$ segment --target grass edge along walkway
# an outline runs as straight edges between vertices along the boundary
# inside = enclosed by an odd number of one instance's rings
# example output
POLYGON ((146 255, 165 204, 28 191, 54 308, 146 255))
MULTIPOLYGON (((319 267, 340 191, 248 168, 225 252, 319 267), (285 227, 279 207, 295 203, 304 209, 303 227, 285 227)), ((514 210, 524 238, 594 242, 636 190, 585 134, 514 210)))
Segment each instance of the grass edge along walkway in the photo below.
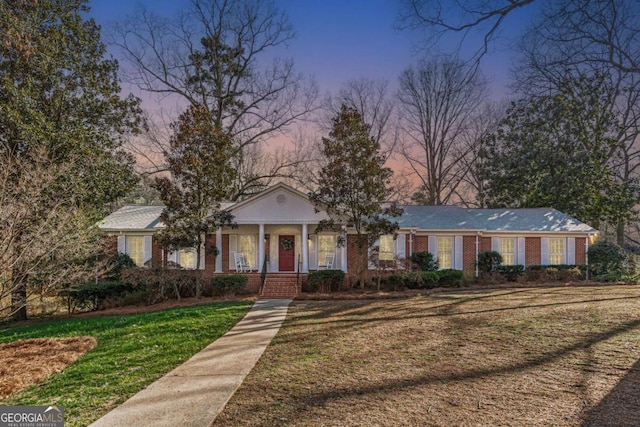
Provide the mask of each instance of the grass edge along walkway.
POLYGON ((86 426, 177 366, 230 330, 251 308, 251 302, 230 302, 179 308, 149 313, 123 316, 103 316, 76 318, 53 319, 0 331, 0 343, 39 337, 95 336, 99 345, 61 373, 52 376, 43 383, 29 388, 7 399, 0 400, 0 405, 60 405, 65 407, 65 426, 86 426))

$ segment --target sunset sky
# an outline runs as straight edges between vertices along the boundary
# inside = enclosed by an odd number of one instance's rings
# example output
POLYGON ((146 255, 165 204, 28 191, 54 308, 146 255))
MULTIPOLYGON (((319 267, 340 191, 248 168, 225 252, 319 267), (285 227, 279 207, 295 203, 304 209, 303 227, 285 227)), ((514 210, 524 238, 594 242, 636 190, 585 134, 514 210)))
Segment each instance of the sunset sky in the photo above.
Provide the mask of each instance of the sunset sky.
MULTIPOLYGON (((419 40, 418 34, 394 30, 399 0, 276 0, 276 6, 287 14, 297 33, 297 37, 277 55, 294 58, 298 71, 315 77, 323 93, 337 90, 341 84, 349 79, 363 77, 387 79, 395 87, 398 77, 403 69, 417 61, 420 56, 451 51, 451 47, 443 44, 438 51, 434 48, 421 51, 416 51, 415 42, 419 40)), ((492 97, 498 101, 509 94, 506 85, 511 58, 507 46, 515 41, 520 31, 529 19, 534 9, 526 9, 506 19, 501 39, 492 53, 484 58, 482 68, 492 83, 492 97)), ((90 0, 91 14, 103 28, 103 33, 108 31, 108 25, 133 12, 136 4, 142 4, 162 15, 169 16, 177 10, 188 5, 188 0, 142 0, 138 2, 127 0, 90 0)))

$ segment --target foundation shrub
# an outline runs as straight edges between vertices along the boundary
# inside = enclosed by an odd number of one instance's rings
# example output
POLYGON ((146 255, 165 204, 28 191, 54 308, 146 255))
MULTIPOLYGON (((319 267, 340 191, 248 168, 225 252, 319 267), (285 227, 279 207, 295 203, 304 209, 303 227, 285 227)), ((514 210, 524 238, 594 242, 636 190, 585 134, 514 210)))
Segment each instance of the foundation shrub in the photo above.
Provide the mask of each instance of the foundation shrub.
POLYGON ((385 278, 383 280, 385 287, 395 290, 399 290, 404 288, 408 288, 413 289, 417 287, 412 278, 409 274, 405 273, 397 273, 392 273, 385 278))
POLYGON ((521 276, 523 275, 524 271, 524 266, 520 265, 500 265, 496 271, 502 276, 503 276, 506 281, 510 282, 514 282, 518 281, 521 276))
POLYGON ((415 269, 422 271, 435 271, 438 269, 438 265, 433 254, 427 251, 419 251, 421 252, 416 252, 411 255, 411 261, 415 269))
POLYGON ((341 270, 319 270, 308 274, 307 285, 311 292, 321 292, 338 291, 341 287, 345 278, 345 273, 341 270))
POLYGON ((421 280, 424 288, 428 289, 432 289, 438 287, 440 280, 440 272, 436 271, 421 271, 421 280))
POLYGON ((492 272, 488 273, 482 273, 480 279, 481 283, 485 285, 493 285, 506 283, 507 279, 504 275, 498 272, 492 272))
POLYGON ((201 272, 188 270, 155 268, 138 268, 132 269, 124 270, 122 274, 122 281, 130 284, 133 290, 148 290, 148 303, 152 304, 172 298, 178 298, 195 296, 195 289, 196 281, 201 272))
POLYGON ((463 271, 459 270, 450 269, 438 270, 439 281, 438 279, 438 285, 442 287, 458 287, 462 286, 463 282, 464 275, 463 271))
POLYGON ((152 296, 152 292, 148 289, 138 289, 140 290, 135 290, 125 294, 122 298, 122 305, 128 306, 129 305, 147 305, 152 296))
POLYGON ((478 269, 481 275, 496 272, 502 264, 503 260, 501 254, 496 251, 483 251, 478 253, 478 259, 477 263, 478 269))
POLYGON ((118 305, 119 300, 125 297, 126 294, 133 291, 132 287, 128 282, 114 281, 105 281, 103 282, 89 282, 81 285, 76 288, 69 291, 69 295, 70 301, 74 308, 87 309, 94 311, 109 305, 118 305))
POLYGON ((213 296, 234 296, 246 292, 248 281, 248 276, 237 274, 224 275, 216 276, 211 279, 211 292, 213 296))
POLYGON ((584 274, 578 267, 569 268, 558 270, 557 277, 558 275, 559 280, 564 281, 575 281, 584 279, 584 274))
POLYGON ((558 265, 535 265, 527 266, 525 272, 525 277, 527 281, 534 282, 565 281, 572 280, 583 280, 586 276, 586 265, 572 265, 560 264, 558 265))
POLYGON ((129 255, 121 253, 117 253, 110 258, 108 262, 108 273, 104 277, 104 281, 116 281, 121 279, 122 272, 128 269, 136 268, 136 264, 129 255))

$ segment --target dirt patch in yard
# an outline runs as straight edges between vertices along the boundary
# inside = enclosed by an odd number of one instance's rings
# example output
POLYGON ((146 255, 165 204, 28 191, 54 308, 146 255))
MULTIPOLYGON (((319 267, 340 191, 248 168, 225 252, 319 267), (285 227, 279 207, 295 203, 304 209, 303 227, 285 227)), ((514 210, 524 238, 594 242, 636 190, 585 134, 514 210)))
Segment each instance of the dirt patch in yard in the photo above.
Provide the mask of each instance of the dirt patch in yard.
POLYGON ((635 426, 640 418, 640 286, 596 286, 498 290, 436 294, 405 299, 332 301, 296 301, 291 305, 287 321, 214 425, 287 426, 444 426, 458 425, 599 426, 635 426))
POLYGON ((0 398, 5 398, 31 385, 42 382, 52 374, 60 372, 73 363, 82 355, 96 346, 97 342, 94 337, 72 337, 70 338, 40 338, 16 341, 10 343, 0 344, 0 391, 0 398))

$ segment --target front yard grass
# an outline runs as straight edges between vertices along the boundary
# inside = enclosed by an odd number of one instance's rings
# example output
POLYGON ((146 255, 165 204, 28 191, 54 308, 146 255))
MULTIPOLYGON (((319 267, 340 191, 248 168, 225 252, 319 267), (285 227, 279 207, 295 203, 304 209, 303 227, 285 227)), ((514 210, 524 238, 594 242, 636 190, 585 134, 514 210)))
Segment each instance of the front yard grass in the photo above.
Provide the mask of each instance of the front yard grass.
POLYGON ((447 293, 401 300, 355 301, 297 301, 291 305, 288 317, 277 336, 216 421, 214 426, 500 426, 635 426, 640 418, 640 286, 604 286, 600 287, 574 287, 447 293))
POLYGON ((62 405, 65 409, 65 426, 86 426, 125 400, 181 363, 232 328, 250 309, 251 303, 237 302, 195 306, 135 315, 55 319, 7 329, 0 330, 0 344, 29 338, 54 337, 90 336, 97 338, 98 345, 59 374, 52 376, 42 384, 30 387, 6 399, 0 399, 0 405, 62 405))

